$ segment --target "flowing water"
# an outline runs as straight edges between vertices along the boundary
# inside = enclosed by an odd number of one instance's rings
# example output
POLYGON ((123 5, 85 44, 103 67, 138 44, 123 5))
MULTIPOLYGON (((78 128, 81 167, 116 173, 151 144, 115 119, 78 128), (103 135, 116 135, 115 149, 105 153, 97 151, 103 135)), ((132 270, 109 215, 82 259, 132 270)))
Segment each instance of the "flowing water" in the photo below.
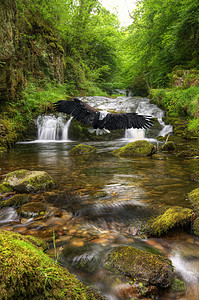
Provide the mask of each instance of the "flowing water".
MULTIPOLYGON (((139 234, 155 208, 177 205, 184 207, 189 207, 186 194, 199 185, 189 180, 191 174, 199 170, 199 160, 179 158, 173 153, 167 154, 167 159, 157 160, 148 157, 142 158, 119 158, 112 155, 111 151, 137 139, 146 139, 157 145, 157 136, 172 133, 172 126, 163 124, 163 111, 149 102, 147 98, 120 97, 115 100, 109 100, 103 97, 89 97, 82 100, 101 110, 135 112, 156 117, 159 121, 159 125, 147 131, 141 130, 127 130, 123 138, 113 141, 87 142, 97 148, 97 153, 91 156, 73 157, 68 156, 68 151, 80 142, 69 140, 67 134, 71 119, 66 123, 62 117, 46 116, 38 118, 38 136, 35 141, 18 143, 14 148, 0 157, 0 174, 2 179, 6 173, 18 169, 43 170, 48 172, 56 182, 56 186, 48 192, 33 196, 34 201, 48 201, 49 209, 54 206, 62 211, 63 217, 59 218, 55 215, 46 219, 20 219, 14 208, 0 210, 0 226, 6 228, 26 234, 30 234, 44 238, 48 241, 52 241, 52 232, 55 231, 56 237, 56 245, 62 264, 67 267, 86 283, 98 289, 110 300, 127 299, 118 292, 124 281, 122 276, 116 278, 103 270, 101 266, 101 257, 114 245, 132 245, 140 249, 158 251, 171 259, 179 275, 186 283, 186 292, 167 291, 160 299, 168 300, 173 299, 199 299, 199 239, 193 237, 190 232, 184 232, 172 233, 163 238, 147 238, 139 234)), ((189 146, 184 143, 177 146, 177 151, 189 146)))

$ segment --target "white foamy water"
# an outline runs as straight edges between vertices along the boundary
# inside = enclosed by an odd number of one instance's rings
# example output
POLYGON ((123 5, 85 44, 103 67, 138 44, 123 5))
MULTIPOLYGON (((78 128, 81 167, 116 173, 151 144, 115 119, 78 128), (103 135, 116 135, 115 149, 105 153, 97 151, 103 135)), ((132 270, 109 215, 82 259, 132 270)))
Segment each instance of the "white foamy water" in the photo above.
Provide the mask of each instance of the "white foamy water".
POLYGON ((37 120, 38 134, 38 141, 54 141, 58 140, 67 141, 68 139, 68 131, 72 118, 72 117, 66 122, 65 123, 62 117, 59 117, 57 118, 53 115, 48 115, 44 116, 39 116, 37 120))

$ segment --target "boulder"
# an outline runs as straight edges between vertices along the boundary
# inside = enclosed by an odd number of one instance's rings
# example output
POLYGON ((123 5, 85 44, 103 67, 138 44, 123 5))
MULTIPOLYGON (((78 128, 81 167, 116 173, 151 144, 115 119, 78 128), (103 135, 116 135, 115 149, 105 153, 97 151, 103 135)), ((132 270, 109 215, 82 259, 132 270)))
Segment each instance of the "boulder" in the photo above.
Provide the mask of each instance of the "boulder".
POLYGON ((193 190, 188 194, 188 199, 191 204, 191 205, 193 208, 197 213, 198 215, 199 211, 199 188, 197 188, 193 190))
POLYGON ((113 153, 115 155, 120 157, 139 156, 151 156, 154 152, 155 154, 155 146, 147 141, 143 140, 137 140, 139 141, 132 142, 123 147, 114 150, 113 153))
POLYGON ((82 155, 91 154, 96 152, 96 148, 92 146, 88 145, 80 144, 74 147, 69 151, 69 155, 82 155))
POLYGON ((20 193, 37 193, 37 192, 46 190, 52 186, 54 185, 54 184, 53 180, 49 174, 43 171, 32 171, 21 169, 22 170, 17 170, 13 172, 7 174, 2 184, 7 187, 10 187, 11 189, 20 193))
POLYGON ((31 217, 37 217, 41 214, 43 215, 45 213, 47 206, 47 204, 46 203, 38 202, 30 202, 22 205, 17 211, 18 214, 22 217, 28 218, 31 217))
POLYGON ((46 254, 44 252, 48 246, 41 240, 30 236, 23 236, 17 233, 1 230, 0 233, 0 251, 1 255, 0 266, 0 287, 1 293, 0 298, 3 299, 50 299, 61 299, 94 300, 96 299, 101 300, 105 299, 96 292, 91 290, 90 288, 83 284, 73 275, 69 273, 67 269, 62 267, 46 254))
POLYGON ((180 226, 188 225, 191 221, 193 217, 193 213, 194 213, 192 209, 175 206, 170 208, 165 211, 165 213, 159 216, 153 220, 152 224, 150 224, 149 229, 149 234, 153 236, 159 236, 165 233, 175 227, 180 226))
POLYGON ((193 229, 194 236, 195 234, 198 238, 199 236, 199 217, 197 217, 194 221, 193 226, 192 230, 193 229))
POLYGON ((15 195, 14 195, 8 199, 4 200, 0 203, 0 206, 1 208, 6 207, 12 207, 10 206, 17 208, 24 204, 25 203, 29 202, 30 200, 30 196, 26 194, 17 194, 15 195))
POLYGON ((144 251, 131 246, 117 246, 108 253, 104 263, 104 267, 109 270, 117 273, 124 274, 132 278, 132 279, 142 283, 147 286, 150 285, 165 288, 169 287, 172 283, 173 277, 173 268, 172 264, 170 260, 162 256, 144 251))
POLYGON ((167 142, 163 145, 162 146, 160 149, 160 150, 165 151, 173 151, 177 148, 176 147, 173 141, 169 141, 167 142))

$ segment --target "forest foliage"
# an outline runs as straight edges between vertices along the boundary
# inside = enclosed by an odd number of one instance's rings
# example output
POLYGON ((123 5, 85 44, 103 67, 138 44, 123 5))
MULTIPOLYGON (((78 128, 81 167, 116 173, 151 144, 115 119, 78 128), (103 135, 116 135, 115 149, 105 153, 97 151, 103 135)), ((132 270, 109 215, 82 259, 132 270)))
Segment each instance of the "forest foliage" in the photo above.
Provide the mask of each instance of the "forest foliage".
POLYGON ((31 120, 42 111, 44 111, 50 107, 52 102, 72 96, 95 95, 104 95, 113 93, 118 88, 130 89, 133 95, 147 96, 150 90, 153 98, 158 105, 163 104, 168 111, 170 115, 183 115, 191 119, 189 127, 199 133, 199 0, 137 0, 137 5, 132 14, 132 24, 126 28, 121 28, 117 15, 106 10, 98 0, 16 0, 17 12, 17 25, 16 38, 18 46, 16 59, 18 64, 15 79, 18 78, 17 88, 19 92, 15 104, 11 101, 2 105, 3 113, 1 117, 5 131, 11 133, 11 137, 7 139, 7 134, 4 144, 8 144, 10 140, 17 140, 19 136, 15 132, 23 133, 31 120), (51 65, 56 61, 56 65, 62 64, 63 70, 62 80, 57 79, 56 73, 51 65), (53 53, 50 49, 57 53, 61 60, 57 61, 57 56, 51 57, 53 53), (182 78, 186 84, 177 85, 182 78), (186 79, 184 80, 182 74, 186 74, 186 79), (19 86, 23 86, 22 91, 19 86))

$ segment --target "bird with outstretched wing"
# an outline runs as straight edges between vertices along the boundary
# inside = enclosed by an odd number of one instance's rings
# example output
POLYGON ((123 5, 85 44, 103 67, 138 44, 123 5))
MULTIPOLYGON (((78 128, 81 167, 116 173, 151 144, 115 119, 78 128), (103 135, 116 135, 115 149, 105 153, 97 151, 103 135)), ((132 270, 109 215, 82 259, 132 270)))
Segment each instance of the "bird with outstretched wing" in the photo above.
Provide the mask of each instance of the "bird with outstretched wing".
POLYGON ((136 113, 106 113, 105 115, 101 112, 95 109, 87 104, 76 98, 71 101, 65 100, 61 100, 53 104, 56 111, 68 114, 72 116, 77 120, 86 125, 90 125, 95 129, 101 129, 106 131, 118 129, 124 129, 135 128, 139 129, 142 128, 146 129, 153 125, 151 118, 152 117, 140 115, 136 113))

